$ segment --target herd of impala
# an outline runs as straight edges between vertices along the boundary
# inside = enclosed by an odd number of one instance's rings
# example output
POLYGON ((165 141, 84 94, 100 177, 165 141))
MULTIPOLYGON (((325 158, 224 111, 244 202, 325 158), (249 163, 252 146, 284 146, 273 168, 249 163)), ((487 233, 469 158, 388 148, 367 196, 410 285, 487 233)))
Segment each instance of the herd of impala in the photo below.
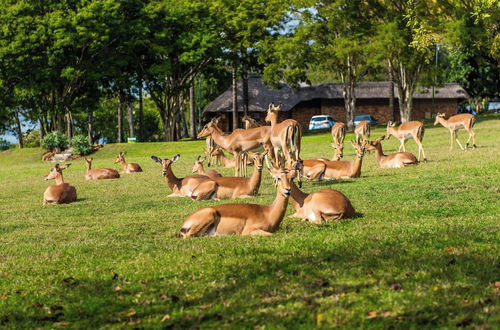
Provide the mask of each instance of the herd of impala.
MULTIPOLYGON (((195 174, 180 178, 173 173, 172 166, 180 157, 179 153, 170 159, 151 156, 152 160, 160 165, 167 184, 172 191, 169 197, 188 197, 194 201, 214 199, 245 198, 258 194, 265 165, 276 187, 276 197, 270 205, 244 203, 222 204, 202 208, 192 214, 183 222, 180 232, 181 237, 233 235, 270 235, 279 229, 289 201, 296 211, 292 216, 318 224, 331 219, 353 218, 356 212, 348 198, 342 192, 332 189, 324 189, 308 194, 301 191, 301 176, 311 181, 360 177, 363 157, 367 151, 373 150, 381 168, 400 168, 416 164, 422 159, 427 161, 422 143, 425 131, 423 123, 416 121, 407 122, 396 128, 394 123, 388 121, 385 135, 370 142, 370 123, 365 121, 358 124, 355 129, 356 140, 351 142, 355 150, 354 161, 342 161, 346 127, 345 123, 336 123, 332 129, 334 155, 332 159, 322 158, 301 160, 300 156, 302 129, 297 121, 290 119, 278 123, 278 115, 281 105, 269 104, 266 120, 271 125, 263 126, 250 117, 244 116, 245 129, 237 129, 226 135, 219 127, 219 119, 215 118, 204 126, 198 137, 206 137, 207 146, 204 157, 198 156, 192 169, 195 174), (215 170, 205 170, 203 163, 208 159, 210 163, 235 168, 235 177, 225 177, 215 170), (392 135, 400 141, 399 152, 387 155, 383 153, 381 142, 392 135), (418 158, 405 150, 405 141, 413 137, 419 148, 418 158), (245 177, 247 165, 253 165, 253 172, 249 177, 245 177), (233 154, 234 158, 226 158, 223 150, 233 154)), ((48 187, 44 193, 43 204, 71 203, 77 199, 75 187, 63 181, 62 171, 71 165, 56 165, 43 179, 55 179, 56 184, 48 187)), ((466 148, 471 140, 475 149, 475 133, 472 129, 475 123, 475 116, 468 114, 455 115, 446 120, 444 114, 438 113, 434 125, 441 124, 450 130, 451 138, 450 150, 453 146, 454 138, 462 150, 457 133, 458 129, 465 128, 469 134, 466 148)), ((115 179, 120 178, 120 172, 109 168, 92 169, 92 158, 86 159, 86 180, 115 179)), ((125 162, 124 153, 119 153, 114 164, 121 163, 123 173, 143 172, 139 164, 125 162)))

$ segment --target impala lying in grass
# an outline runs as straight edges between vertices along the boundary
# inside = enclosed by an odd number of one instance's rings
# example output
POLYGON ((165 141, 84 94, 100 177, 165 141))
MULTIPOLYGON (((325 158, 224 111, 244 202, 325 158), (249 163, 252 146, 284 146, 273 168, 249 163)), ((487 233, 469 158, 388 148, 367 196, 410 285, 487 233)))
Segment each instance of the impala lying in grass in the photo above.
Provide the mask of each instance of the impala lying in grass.
POLYGON ((193 175, 182 178, 176 177, 172 170, 171 165, 179 159, 181 155, 177 154, 171 159, 161 159, 155 156, 151 156, 151 159, 162 166, 162 174, 165 178, 167 184, 172 191, 172 194, 168 195, 168 197, 189 197, 196 201, 200 200, 201 198, 192 197, 193 190, 201 184, 206 182, 210 182, 210 188, 207 192, 206 197, 211 198, 215 196, 216 184, 208 177, 204 175, 193 175))
POLYGON ((418 164, 418 160, 412 153, 406 152, 399 152, 387 155, 384 154, 382 148, 381 141, 384 140, 385 136, 383 136, 373 141, 370 141, 367 147, 367 150, 375 150, 375 156, 381 168, 400 168, 412 165, 418 164))
POLYGON ((114 179, 119 178, 120 178, 120 174, 116 170, 108 168, 104 168, 92 169, 92 164, 93 158, 89 159, 85 158, 86 165, 86 169, 87 169, 85 178, 88 180, 114 179))
POLYGON ((192 171, 192 173, 197 173, 201 175, 205 175, 211 178, 216 177, 222 177, 222 176, 219 172, 215 170, 211 170, 205 171, 203 164, 207 157, 201 158, 201 156, 198 156, 198 157, 195 161, 192 171))
POLYGON ((68 164, 61 166, 57 163, 54 168, 51 169, 49 173, 44 176, 44 180, 55 179, 55 185, 49 186, 45 191, 43 197, 43 205, 51 204, 55 204, 70 203, 75 201, 77 197, 76 191, 75 187, 69 184, 64 182, 62 171, 68 168, 72 164, 68 164))
POLYGON ((126 173, 138 172, 142 172, 142 169, 139 164, 135 163, 128 163, 126 162, 124 157, 125 153, 124 152, 120 152, 118 156, 116 157, 115 164, 120 163, 122 167, 123 172, 126 173))
POLYGON ((287 208, 288 200, 291 193, 290 178, 290 171, 278 169, 272 169, 271 174, 277 184, 277 190, 274 202, 270 205, 248 204, 243 203, 231 204, 222 204, 200 209, 192 214, 184 221, 179 234, 184 238, 189 238, 195 236, 212 236, 235 235, 256 235, 269 236, 278 230, 287 208))

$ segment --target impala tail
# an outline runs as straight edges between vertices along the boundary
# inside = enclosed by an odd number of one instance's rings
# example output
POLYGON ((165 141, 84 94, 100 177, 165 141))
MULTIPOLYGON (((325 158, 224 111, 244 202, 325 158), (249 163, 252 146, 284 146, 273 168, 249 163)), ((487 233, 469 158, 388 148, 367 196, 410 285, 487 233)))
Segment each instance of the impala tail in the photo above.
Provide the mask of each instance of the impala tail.
POLYGON ((421 127, 420 125, 417 131, 417 137, 421 142, 423 139, 425 131, 425 127, 422 125, 421 127))
POLYGON ((290 141, 289 150, 290 153, 295 156, 292 157, 294 161, 298 161, 299 159, 300 150, 301 134, 301 130, 299 126, 293 126, 291 125, 287 127, 286 137, 287 141, 290 141))

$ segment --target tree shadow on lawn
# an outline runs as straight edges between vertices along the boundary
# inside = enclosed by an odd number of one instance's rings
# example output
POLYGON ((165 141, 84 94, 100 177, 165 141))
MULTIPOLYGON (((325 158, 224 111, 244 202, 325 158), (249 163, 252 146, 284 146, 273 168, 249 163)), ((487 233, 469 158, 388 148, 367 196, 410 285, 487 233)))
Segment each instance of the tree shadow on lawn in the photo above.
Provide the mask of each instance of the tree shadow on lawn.
POLYGON ((52 326, 54 322, 67 321, 85 327, 119 324, 126 325, 141 320, 161 326, 180 328, 203 326, 251 326, 267 324, 296 328, 301 325, 316 326, 313 316, 319 313, 331 314, 333 309, 363 308, 365 315, 350 315, 350 325, 361 326, 371 308, 377 309, 379 305, 374 299, 394 294, 407 303, 402 313, 372 321, 384 326, 410 327, 416 324, 432 326, 447 325, 447 318, 482 311, 474 304, 464 307, 460 300, 479 286, 486 287, 497 278, 493 268, 497 258, 486 255, 466 255, 452 256, 444 252, 436 256, 400 253, 405 247, 381 240, 356 245, 330 246, 314 244, 305 245, 304 239, 291 252, 277 254, 265 243, 274 238, 257 238, 259 246, 253 246, 251 255, 240 250, 238 257, 232 249, 222 250, 217 257, 212 254, 203 256, 213 259, 214 267, 201 273, 185 264, 194 263, 199 256, 181 254, 179 263, 185 265, 164 270, 165 277, 151 277, 140 280, 128 278, 127 274, 111 276, 107 280, 65 278, 55 283, 51 295, 40 297, 26 296, 30 309, 13 313, 0 313, 0 321, 6 326, 52 326), (195 281, 198 291, 187 284, 179 285, 168 281, 176 277, 195 281), (446 291, 432 292, 437 284, 442 291, 447 284, 452 293, 447 295, 446 291), (429 293, 412 301, 414 290, 429 293), (350 302, 339 305, 336 301, 347 295, 350 302), (222 263, 216 259, 231 257, 230 262, 222 263), (159 321, 164 314, 170 314, 164 324, 159 321), (148 288, 155 299, 146 300, 148 288), (331 302, 324 305, 324 298, 331 302), (142 291, 147 293, 141 298, 142 291))

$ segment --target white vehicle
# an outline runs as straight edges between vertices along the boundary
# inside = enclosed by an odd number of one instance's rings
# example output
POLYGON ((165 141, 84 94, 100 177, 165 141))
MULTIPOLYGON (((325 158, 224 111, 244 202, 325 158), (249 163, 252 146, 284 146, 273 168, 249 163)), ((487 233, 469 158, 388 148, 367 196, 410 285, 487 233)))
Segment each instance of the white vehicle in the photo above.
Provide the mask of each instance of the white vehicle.
POLYGON ((309 125, 309 130, 324 129, 330 128, 336 123, 330 115, 318 115, 311 117, 311 119, 309 125))

